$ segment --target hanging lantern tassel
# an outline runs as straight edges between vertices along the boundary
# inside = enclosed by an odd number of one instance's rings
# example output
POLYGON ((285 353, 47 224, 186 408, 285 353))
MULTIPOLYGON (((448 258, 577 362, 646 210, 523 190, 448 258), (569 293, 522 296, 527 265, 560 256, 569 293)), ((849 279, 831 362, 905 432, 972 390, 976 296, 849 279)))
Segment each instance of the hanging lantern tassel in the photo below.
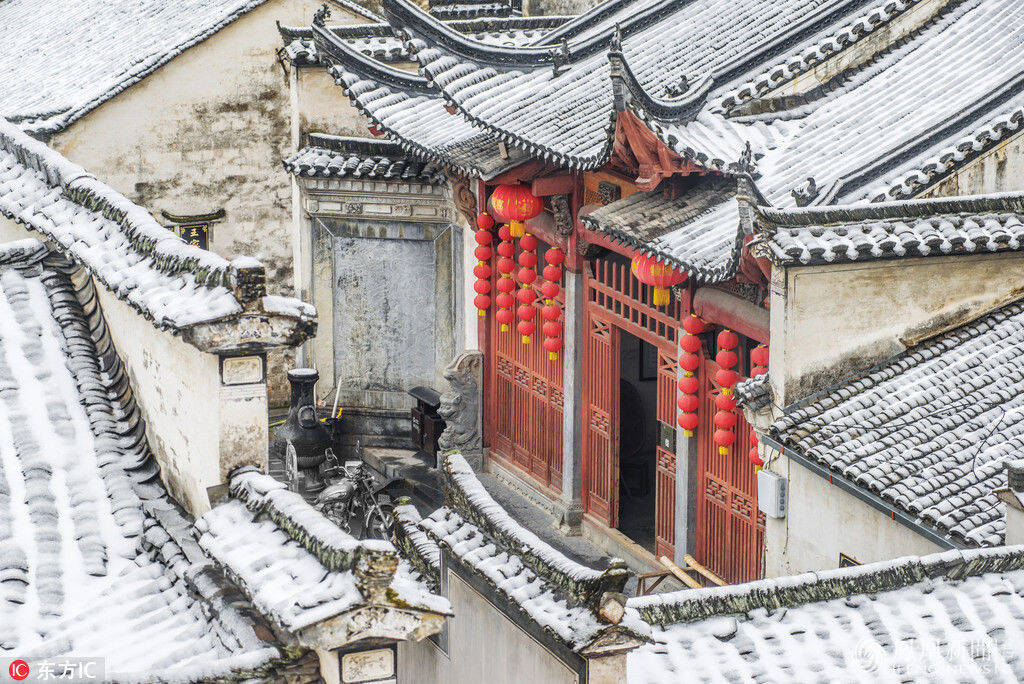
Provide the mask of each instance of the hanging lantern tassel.
POLYGON ((542 316, 545 321, 543 325, 544 341, 544 347, 548 352, 548 357, 551 361, 558 359, 558 353, 563 347, 563 328, 560 320, 561 314, 561 309, 556 301, 559 294, 559 284, 562 274, 561 265, 564 261, 564 254, 558 247, 551 247, 545 253, 544 258, 547 263, 542 272, 545 281, 541 286, 541 293, 545 299, 545 305, 542 310, 542 316))
POLYGON ((734 412, 736 401, 733 395, 733 388, 738 378, 737 373, 733 368, 738 364, 738 355, 734 350, 739 342, 738 336, 730 330, 723 330, 717 337, 719 350, 716 356, 716 362, 720 369, 716 373, 716 382, 720 385, 722 393, 716 400, 717 411, 714 420, 717 429, 714 434, 714 441, 719 448, 719 452, 722 456, 727 454, 730 446, 735 442, 735 432, 736 416, 734 412))
POLYGON ((520 320, 518 328, 523 344, 529 344, 535 329, 535 324, 533 320, 536 314, 534 303, 536 299, 536 292, 533 287, 537 277, 536 269, 537 261, 536 249, 539 243, 535 237, 529 234, 524 234, 520 240, 521 251, 518 260, 520 267, 518 273, 518 279, 521 285, 516 295, 519 303, 517 313, 520 320))
POLYGON ((488 263, 491 257, 491 244, 493 237, 490 231, 494 224, 493 219, 485 212, 479 214, 476 219, 478 229, 475 234, 475 239, 478 245, 475 251, 478 261, 473 271, 477 279, 474 285, 474 290, 477 294, 474 300, 474 304, 478 310, 478 315, 484 317, 491 304, 491 268, 488 263))
POLYGON ((539 215, 543 209, 543 201, 533 195, 528 187, 519 183, 505 185, 500 185, 493 192, 491 198, 491 205, 497 214, 510 224, 511 237, 518 239, 523 237, 525 233, 525 222, 539 215))
POLYGON ((507 225, 503 225, 499 230, 500 241, 497 249, 499 257, 497 264, 498 271, 501 275, 497 284, 498 294, 496 303, 498 307, 496 317, 502 332, 508 331, 514 319, 513 307, 515 303, 515 298, 513 294, 516 284, 511 275, 516 265, 512 257, 514 253, 514 245, 511 240, 510 230, 507 225))
POLYGON ((654 306, 664 306, 669 304, 670 297, 669 287, 683 283, 689 275, 685 272, 681 272, 659 261, 655 257, 645 254, 637 253, 631 260, 631 273, 642 283, 653 287, 652 302, 654 306))

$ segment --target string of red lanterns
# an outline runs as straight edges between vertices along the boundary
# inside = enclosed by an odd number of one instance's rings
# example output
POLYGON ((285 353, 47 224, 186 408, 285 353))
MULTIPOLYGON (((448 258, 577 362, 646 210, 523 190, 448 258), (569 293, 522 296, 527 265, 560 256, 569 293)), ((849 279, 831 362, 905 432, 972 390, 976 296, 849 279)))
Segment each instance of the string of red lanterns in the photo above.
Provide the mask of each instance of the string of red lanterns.
POLYGON ((491 304, 491 277, 492 273, 489 261, 492 255, 491 244, 493 237, 490 231, 494 224, 494 219, 484 212, 478 215, 476 219, 478 229, 475 234, 476 247, 474 253, 478 261, 473 270, 477 279, 474 285, 474 290, 477 294, 474 300, 474 304, 478 310, 478 316, 485 316, 491 304))
POLYGON ((769 353, 768 347, 762 344, 752 349, 750 353, 751 365, 752 366, 750 376, 752 378, 767 373, 769 353))
POLYGON ((517 328, 523 344, 529 344, 536 327, 533 320, 536 314, 536 309, 533 304, 536 298, 536 292, 532 286, 537 277, 536 269, 537 259, 536 250, 538 246, 538 241, 533 235, 526 233, 520 239, 521 251, 518 258, 520 268, 518 272, 518 278, 521 286, 517 294, 519 306, 517 310, 519 321, 517 328))
POLYGON ((738 355, 734 350, 738 345, 739 341, 738 334, 726 329, 720 332, 717 338, 719 349, 715 359, 720 369, 716 372, 715 380, 721 388, 721 394, 716 397, 716 407, 717 411, 714 418, 716 429, 713 436, 713 440, 718 447, 720 455, 726 455, 731 445, 735 443, 735 433, 733 429, 736 423, 736 416, 733 410, 737 404, 733 392, 738 376, 734 368, 738 362, 738 355))
POLYGON ((765 464, 759 455, 758 446, 759 442, 756 431, 751 429, 750 437, 751 447, 748 454, 748 457, 751 463, 755 466, 755 470, 758 470, 765 464))
POLYGON ((556 360, 563 347, 563 328, 560 320, 561 310, 556 301, 559 293, 559 282, 562 276, 562 270, 561 265, 564 261, 565 255, 558 247, 552 247, 545 252, 544 259, 547 264, 544 268, 542 274, 545 281, 541 286, 541 292, 545 299, 545 304, 542 310, 542 316, 545 320, 542 330, 545 337, 543 345, 548 352, 549 360, 556 360))
POLYGON ((699 386, 699 381, 696 374, 700 364, 699 352, 701 345, 699 335, 704 332, 706 328, 702 319, 695 315, 691 315, 683 321, 684 333, 681 337, 679 363, 682 374, 679 380, 678 387, 680 393, 677 403, 680 412, 677 421, 685 436, 691 437, 699 422, 698 415, 699 400, 698 396, 699 386))
POLYGON ((497 249, 499 257, 497 264, 497 271, 501 274, 497 284, 498 293, 496 301, 498 307, 496 318, 502 332, 508 330, 514 319, 514 311, 515 297, 513 293, 517 284, 511 275, 515 267, 513 257, 515 248, 511 240, 510 229, 506 224, 499 228, 498 234, 500 239, 497 249))

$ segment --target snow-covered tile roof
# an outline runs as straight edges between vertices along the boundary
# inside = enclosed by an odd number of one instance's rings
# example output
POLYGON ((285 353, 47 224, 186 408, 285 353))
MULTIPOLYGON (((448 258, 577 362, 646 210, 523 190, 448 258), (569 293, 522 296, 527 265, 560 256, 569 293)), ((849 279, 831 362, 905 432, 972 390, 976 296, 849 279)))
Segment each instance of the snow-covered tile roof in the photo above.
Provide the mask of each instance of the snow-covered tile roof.
MULTIPOLYGON (((433 541, 450 550, 455 557, 479 574, 529 619, 574 650, 582 649, 610 629, 622 629, 641 636, 647 629, 634 612, 628 612, 618 625, 610 624, 597 614, 597 604, 605 591, 621 592, 628 578, 628 573, 621 561, 613 560, 604 572, 581 565, 542 540, 511 517, 485 490, 464 458, 456 453, 448 453, 444 465, 449 506, 440 508, 419 523, 433 541)), ((429 546, 424 546, 424 556, 429 555, 429 546)))
POLYGON ((430 0, 428 4, 428 10, 431 15, 442 20, 500 17, 507 17, 512 14, 512 5, 510 0, 430 0))
POLYGON ((663 191, 637 192, 595 210, 581 218, 584 224, 634 248, 661 258, 702 282, 717 282, 731 278, 735 272, 742 236, 736 193, 736 181, 717 177, 696 177, 694 184, 675 199, 667 199, 663 191))
POLYGON ((758 212, 757 224, 764 237, 763 244, 771 261, 783 265, 801 265, 861 261, 883 258, 918 257, 974 253, 988 253, 1024 250, 1024 196, 1018 193, 996 195, 901 201, 843 207, 779 210, 764 208, 758 212))
POLYGON ((913 681, 1010 682, 1024 679, 1024 546, 949 552, 918 558, 912 557, 863 566, 760 581, 742 585, 695 590, 632 599, 628 602, 655 625, 653 640, 627 655, 627 677, 630 684, 666 684, 678 682, 864 682, 913 681))
MULTIPOLYGON (((452 20, 445 22, 449 27, 473 39, 487 44, 507 46, 523 46, 539 39, 568 20, 568 16, 511 16, 486 18, 452 20)), ((355 50, 368 57, 386 63, 409 62, 414 59, 388 23, 330 26, 328 30, 355 50)), ((309 27, 278 27, 284 41, 284 54, 294 63, 301 66, 319 64, 316 46, 309 27)))
POLYGON ((200 42, 264 2, 260 0, 136 0, 127 3, 98 0, 11 0, 0 3, 0 82, 0 113, 35 134, 46 135, 61 131, 89 111, 123 91, 192 46, 200 42))
POLYGON ((802 102, 757 114, 726 118, 721 111, 721 98, 712 97, 696 115, 675 119, 655 113, 638 112, 673 150, 710 168, 727 169, 739 159, 749 141, 756 163, 758 188, 769 202, 782 207, 807 202, 816 204, 905 198, 913 195, 966 160, 998 144, 1024 125, 1024 99, 1019 78, 1024 69, 1024 45, 1017 39, 1024 26, 1024 6, 1014 0, 968 0, 952 4, 920 30, 819 92, 811 92, 802 102))
MULTIPOLYGON (((607 53, 614 29, 603 16, 590 23, 604 27, 596 32, 583 29, 587 22, 564 32, 556 30, 539 45, 522 48, 501 48, 479 44, 450 30, 405 0, 385 0, 382 4, 392 24, 412 35, 407 44, 432 86, 474 122, 529 151, 533 156, 578 168, 594 168, 607 160, 614 131, 613 89, 607 53), (554 47, 548 41, 563 34, 569 43, 554 47)), ((868 4, 854 0, 710 0, 706 2, 674 1, 632 4, 622 22, 623 51, 642 87, 653 95, 673 97, 698 90, 710 74, 742 60, 755 60, 762 51, 792 44, 822 23, 830 23, 836 11, 868 4)))
MULTIPOLYGON (((263 271, 258 261, 244 257, 231 261, 188 244, 155 220, 150 214, 44 144, 27 136, 14 125, 0 119, 0 214, 42 234, 57 249, 89 270, 99 282, 159 326, 176 330, 233 317, 243 311, 243 304, 234 292, 247 273, 263 271)), ((279 298, 273 301, 279 314, 315 325, 315 309, 297 300, 279 298)))
POLYGON ((328 70, 356 107, 406 149, 413 153, 466 173, 488 179, 527 160, 527 155, 511 146, 503 151, 496 138, 477 128, 461 114, 448 112, 443 102, 422 78, 393 68, 362 55, 321 27, 314 26, 314 34, 321 57, 331 64, 328 70))
POLYGON ((1020 300, 913 347, 881 365, 787 409, 785 415, 770 427, 769 433, 794 452, 819 463, 852 482, 871 491, 962 545, 989 546, 1003 543, 1006 509, 993 492, 1006 484, 1004 461, 1019 456, 1024 444, 1024 304, 1020 300))
POLYGON ((77 290, 68 274, 75 268, 33 239, 0 247, 0 610, 0 656, 27 658, 72 655, 105 658, 106 676, 119 679, 186 681, 229 675, 236 669, 254 669, 279 656, 276 648, 257 639, 249 622, 210 592, 197 599, 193 593, 210 570, 189 547, 188 521, 164 492, 122 367, 112 348, 103 320, 84 313, 97 305, 91 285, 77 290))
MULTIPOLYGON (((294 633, 366 604, 359 567, 361 558, 369 553, 395 556, 394 546, 383 540, 356 540, 328 520, 301 497, 272 478, 252 470, 244 470, 232 476, 230 484, 231 499, 215 507, 196 522, 200 547, 227 572, 228 576, 241 587, 261 613, 289 632, 294 633)), ((403 606, 445 614, 450 613, 449 601, 431 593, 413 569, 404 560, 399 563, 389 586, 403 606)))
POLYGON ((416 182, 432 184, 442 183, 447 179, 439 164, 413 157, 404 151, 398 143, 392 141, 335 136, 322 134, 311 134, 308 145, 290 156, 283 162, 286 170, 298 176, 343 178, 416 182))

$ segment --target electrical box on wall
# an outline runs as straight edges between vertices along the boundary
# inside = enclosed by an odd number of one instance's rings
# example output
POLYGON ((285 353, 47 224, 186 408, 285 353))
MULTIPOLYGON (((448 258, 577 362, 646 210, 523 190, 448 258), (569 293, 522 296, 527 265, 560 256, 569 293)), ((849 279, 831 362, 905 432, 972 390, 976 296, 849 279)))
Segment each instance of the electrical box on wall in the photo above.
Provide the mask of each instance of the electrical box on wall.
POLYGON ((776 518, 781 518, 785 517, 787 501, 787 480, 782 476, 762 468, 757 474, 758 494, 758 504, 759 510, 769 517, 776 518))

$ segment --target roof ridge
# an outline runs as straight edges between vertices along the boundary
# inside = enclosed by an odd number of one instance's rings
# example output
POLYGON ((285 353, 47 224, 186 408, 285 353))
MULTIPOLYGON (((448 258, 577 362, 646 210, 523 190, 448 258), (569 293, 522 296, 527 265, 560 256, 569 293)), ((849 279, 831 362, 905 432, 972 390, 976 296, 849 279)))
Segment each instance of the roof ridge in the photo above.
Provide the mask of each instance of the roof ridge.
MULTIPOLYGON (((887 4, 874 7, 857 17, 852 18, 820 40, 786 60, 764 69, 756 76, 752 77, 721 97, 720 105, 727 110, 757 99, 764 94, 791 81, 794 77, 804 74, 860 42, 922 2, 924 0, 890 0, 887 4)), ((954 2, 959 0, 946 0, 954 2)))
POLYGON ((1024 545, 990 549, 952 550, 920 557, 908 557, 849 568, 804 573, 791 578, 765 579, 739 585, 682 591, 629 599, 628 605, 638 610, 642 618, 651 624, 662 625, 691 622, 712 617, 741 614, 760 609, 771 611, 862 594, 886 592, 933 580, 957 581, 990 573, 1024 570, 1024 545))
POLYGON ((842 223, 877 220, 891 220, 951 214, 968 215, 993 212, 1024 213, 1024 191, 1009 191, 1000 193, 898 200, 851 205, 817 205, 802 207, 781 208, 763 205, 755 206, 755 216, 767 226, 778 228, 815 225, 831 225, 842 223))
POLYGON ((582 604, 595 611, 602 595, 608 591, 621 592, 630 576, 623 561, 613 558, 606 570, 599 570, 585 566, 569 558, 515 521, 486 491, 467 462, 459 452, 451 451, 444 455, 444 475, 447 502, 460 517, 483 530, 502 543, 513 548, 527 566, 539 576, 554 583, 582 604))

